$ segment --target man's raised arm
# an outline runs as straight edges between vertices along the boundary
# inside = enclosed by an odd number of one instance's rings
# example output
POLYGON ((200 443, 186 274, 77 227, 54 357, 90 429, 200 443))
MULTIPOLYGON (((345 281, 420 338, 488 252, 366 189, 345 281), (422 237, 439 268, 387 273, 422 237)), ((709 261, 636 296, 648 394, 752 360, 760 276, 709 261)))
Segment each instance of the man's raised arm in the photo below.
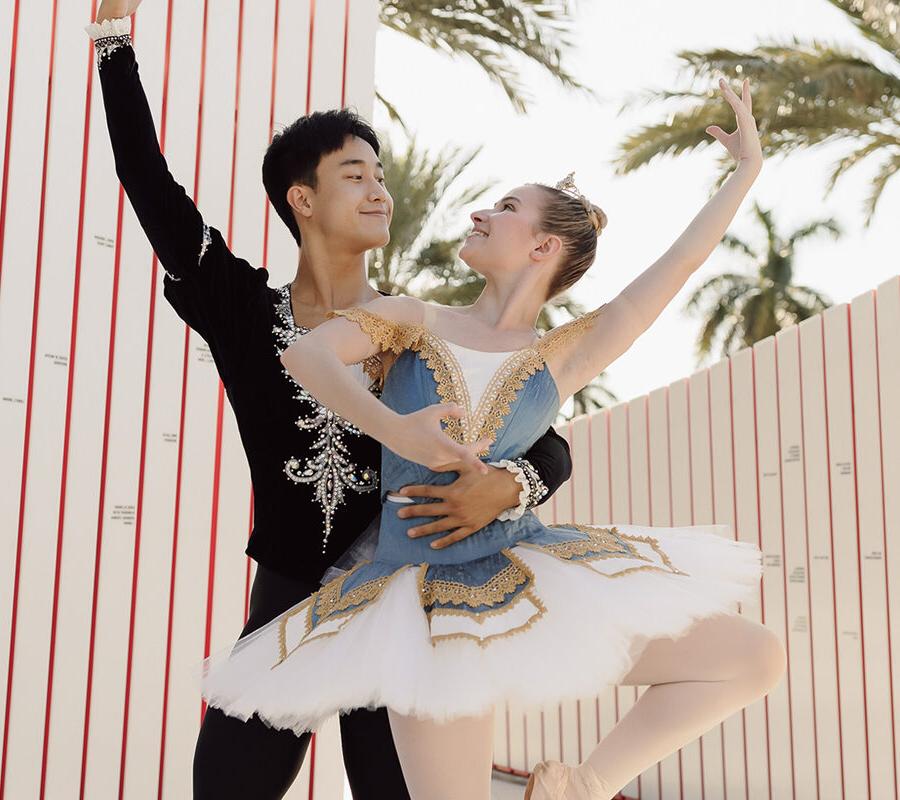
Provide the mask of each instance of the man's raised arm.
POLYGON ((109 135, 114 156, 116 171, 141 225, 169 278, 174 281, 182 280, 195 269, 209 250, 213 259, 234 259, 217 231, 206 225, 192 200, 172 176, 160 148, 153 119, 140 78, 131 39, 131 17, 124 14, 133 12, 140 2, 103 2, 95 22, 85 28, 94 42, 109 135), (118 17, 110 16, 115 12, 123 13, 118 17))

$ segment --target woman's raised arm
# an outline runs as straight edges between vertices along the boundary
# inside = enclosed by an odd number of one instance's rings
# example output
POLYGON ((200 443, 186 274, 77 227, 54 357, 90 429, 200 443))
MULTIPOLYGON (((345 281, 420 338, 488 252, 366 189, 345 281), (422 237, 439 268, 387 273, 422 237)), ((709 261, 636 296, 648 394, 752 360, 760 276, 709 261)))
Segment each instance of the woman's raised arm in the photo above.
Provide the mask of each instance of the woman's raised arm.
POLYGON ((736 168, 666 252, 635 279, 615 298, 590 314, 592 318, 573 342, 559 353, 556 364, 550 362, 562 398, 570 396, 589 383, 629 347, 652 323, 720 242, 742 201, 758 175, 762 165, 762 154, 752 108, 748 79, 744 79, 741 98, 720 78, 721 91, 735 112, 737 129, 729 135, 715 125, 707 129, 735 158, 736 168))

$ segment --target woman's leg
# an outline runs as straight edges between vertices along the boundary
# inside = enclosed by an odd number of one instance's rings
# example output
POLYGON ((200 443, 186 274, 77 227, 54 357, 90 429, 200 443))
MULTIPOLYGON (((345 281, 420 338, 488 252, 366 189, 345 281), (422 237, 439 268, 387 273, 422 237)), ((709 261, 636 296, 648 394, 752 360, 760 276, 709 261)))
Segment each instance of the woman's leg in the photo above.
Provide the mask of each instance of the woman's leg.
POLYGON ((444 723, 400 715, 388 709, 388 713, 395 743, 411 800, 490 800, 493 744, 493 711, 481 717, 466 717, 444 723))
POLYGON ((764 626, 738 615, 719 615, 697 621, 685 635, 675 640, 667 638, 650 640, 621 685, 650 685, 638 701, 591 753, 578 770, 587 781, 609 792, 596 800, 607 800, 641 772, 707 731, 735 712, 767 694, 780 680, 786 665, 785 651, 778 637, 764 626))

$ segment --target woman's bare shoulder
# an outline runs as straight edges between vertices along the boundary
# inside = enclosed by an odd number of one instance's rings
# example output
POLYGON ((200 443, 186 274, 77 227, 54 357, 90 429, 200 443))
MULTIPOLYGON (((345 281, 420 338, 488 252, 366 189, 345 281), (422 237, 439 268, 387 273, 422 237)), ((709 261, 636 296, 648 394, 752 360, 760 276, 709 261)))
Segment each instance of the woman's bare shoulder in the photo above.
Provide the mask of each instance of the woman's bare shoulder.
POLYGON ((425 319, 427 304, 417 298, 405 296, 381 296, 359 307, 396 323, 422 325, 425 319))

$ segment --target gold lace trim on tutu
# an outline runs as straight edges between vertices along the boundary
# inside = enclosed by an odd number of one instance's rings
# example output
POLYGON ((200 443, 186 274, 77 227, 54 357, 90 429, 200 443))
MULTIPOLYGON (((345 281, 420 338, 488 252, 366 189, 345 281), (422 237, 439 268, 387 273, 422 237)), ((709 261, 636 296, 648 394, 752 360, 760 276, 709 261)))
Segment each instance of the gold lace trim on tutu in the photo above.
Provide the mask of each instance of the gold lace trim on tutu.
POLYGON ((639 570, 655 570, 679 575, 690 576, 676 567, 654 537, 625 534, 621 533, 617 527, 603 528, 574 523, 547 526, 554 529, 574 529, 588 535, 588 540, 575 540, 553 544, 533 544, 526 542, 519 542, 517 546, 525 547, 547 553, 555 557, 590 568, 590 562, 614 558, 629 558, 650 563, 627 568, 612 574, 606 573, 596 573, 611 578, 618 578, 639 570), (649 557, 641 555, 629 542, 642 542, 648 544, 659 557, 664 567, 653 563, 649 557), (614 552, 589 554, 596 550, 619 545, 624 544, 629 553, 614 552))
MULTIPOLYGON (((432 647, 439 642, 460 639, 473 640, 482 648, 486 647, 489 643, 512 636, 530 629, 546 612, 546 607, 537 595, 529 588, 522 592, 509 606, 495 611, 485 612, 481 617, 493 616, 500 613, 509 611, 523 601, 528 600, 534 605, 535 611, 526 622, 511 629, 482 637, 466 632, 431 635, 432 647)), ((458 611, 453 611, 442 609, 440 615, 452 614, 475 617, 478 622, 484 621, 470 612, 458 611)))
MULTIPOLYGON (((510 563, 491 577, 483 584, 473 586, 452 581, 436 580, 427 580, 426 575, 429 564, 424 564, 419 577, 420 598, 423 608, 439 604, 466 605, 472 607, 495 604, 502 601, 511 593, 523 585, 533 584, 534 575, 527 565, 507 549, 499 551, 508 558, 510 563)), ((458 612, 477 618, 491 612, 469 612, 461 610, 458 612)), ((442 613, 447 609, 436 609, 435 613, 442 613)))
MULTIPOLYGON (((345 574, 330 581, 295 608, 291 609, 283 614, 278 627, 278 637, 279 657, 273 668, 281 663, 301 646, 309 641, 307 637, 313 630, 312 613, 316 613, 318 620, 316 625, 345 616, 351 616, 361 609, 356 607, 368 603, 378 598, 394 577, 403 571, 403 566, 387 575, 363 583, 341 596, 341 590, 345 581, 357 570, 369 562, 361 562, 345 574), (298 644, 288 651, 286 645, 286 629, 289 619, 305 609, 307 613, 303 636, 298 644)), ((315 639, 325 638, 339 632, 339 630, 320 635, 315 639)))

